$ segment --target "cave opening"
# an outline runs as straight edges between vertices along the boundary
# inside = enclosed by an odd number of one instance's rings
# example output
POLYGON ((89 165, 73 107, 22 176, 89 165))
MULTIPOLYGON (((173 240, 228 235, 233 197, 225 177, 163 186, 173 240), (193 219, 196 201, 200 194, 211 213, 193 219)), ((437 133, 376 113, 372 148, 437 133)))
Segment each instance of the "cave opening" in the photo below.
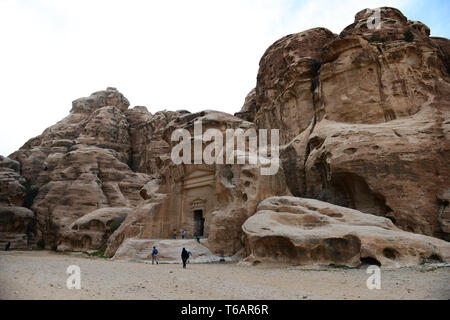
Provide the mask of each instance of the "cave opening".
POLYGON ((363 257, 360 259, 361 265, 374 265, 381 266, 381 264, 377 259, 370 257, 363 257))

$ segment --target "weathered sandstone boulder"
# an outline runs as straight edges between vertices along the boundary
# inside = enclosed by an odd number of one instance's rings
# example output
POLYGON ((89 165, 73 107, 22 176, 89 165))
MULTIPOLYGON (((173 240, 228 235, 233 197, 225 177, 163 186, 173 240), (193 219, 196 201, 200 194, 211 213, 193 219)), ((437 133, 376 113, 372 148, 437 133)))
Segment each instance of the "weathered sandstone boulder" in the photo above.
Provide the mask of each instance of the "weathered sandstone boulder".
POLYGON ((249 256, 244 261, 249 262, 280 262, 298 265, 316 264, 321 265, 333 264, 354 267, 366 263, 397 267, 425 262, 450 262, 450 243, 434 238, 402 231, 393 225, 389 219, 334 205, 316 200, 291 197, 271 197, 263 201, 258 205, 257 212, 244 223, 243 227, 249 256))
POLYGON ((127 215, 132 209, 127 207, 120 208, 115 207, 113 208, 103 208, 95 210, 83 216, 76 220, 65 230, 60 235, 61 240, 58 244, 58 250, 62 251, 67 250, 92 250, 104 248, 109 237, 120 225, 125 219, 127 215))
POLYGON ((29 189, 29 185, 25 178, 20 175, 20 163, 9 158, 0 156, 0 247, 3 247, 7 242, 11 242, 11 249, 25 249, 32 245, 35 237, 35 220, 34 213, 28 208, 31 204, 31 199, 34 191, 29 189))
POLYGON ((89 113, 103 107, 108 106, 113 106, 117 107, 120 111, 126 111, 128 108, 130 103, 117 89, 112 87, 109 87, 105 90, 92 93, 89 97, 85 97, 77 99, 72 102, 72 108, 71 113, 89 113))
POLYGON ((30 240, 32 240, 34 235, 34 225, 35 219, 34 214, 30 209, 22 207, 12 206, 0 206, 0 248, 2 249, 7 242, 11 242, 11 249, 27 249, 30 245, 30 240))

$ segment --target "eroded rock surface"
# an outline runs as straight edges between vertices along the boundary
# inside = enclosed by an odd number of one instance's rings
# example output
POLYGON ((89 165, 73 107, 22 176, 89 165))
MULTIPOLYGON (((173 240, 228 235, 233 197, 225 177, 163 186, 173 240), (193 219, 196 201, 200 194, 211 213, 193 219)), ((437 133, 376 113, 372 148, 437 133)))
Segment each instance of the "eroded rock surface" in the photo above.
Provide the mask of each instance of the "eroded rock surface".
MULTIPOLYGON (((156 142, 165 147, 156 149, 146 167, 142 170, 153 174, 153 179, 143 187, 140 193, 143 199, 139 206, 131 212, 118 230, 109 239, 106 254, 111 257, 127 238, 145 239, 154 238, 171 238, 174 230, 179 234, 184 230, 187 238, 201 237, 206 245, 214 254, 231 256, 243 248, 241 225, 255 212, 256 205, 267 196, 275 194, 280 195, 287 192, 284 176, 282 168, 274 175, 261 176, 261 164, 237 164, 237 159, 231 164, 185 164, 175 165, 171 159, 171 150, 179 141, 170 141, 171 133, 177 129, 186 129, 194 138, 194 126, 196 122, 202 122, 202 133, 213 128, 225 136, 226 130, 240 128, 244 130, 255 129, 254 124, 222 112, 205 111, 194 114, 179 114, 167 124, 159 126, 159 130, 147 131, 155 126, 151 122, 141 125, 139 130, 148 132, 147 143, 154 146, 156 142)), ((160 113, 157 124, 170 120, 174 113, 160 113)), ((223 150, 225 145, 221 144, 218 150, 223 150)), ((155 150, 148 146, 143 150, 155 150)), ((203 141, 203 147, 209 144, 203 141)))
MULTIPOLYGON (((62 234, 69 230, 74 221, 97 209, 109 207, 135 207, 140 200, 139 191, 149 179, 147 175, 134 172, 130 167, 132 145, 129 132, 130 124, 124 111, 128 108, 128 100, 113 87, 94 93, 88 98, 82 98, 74 101, 70 115, 54 125, 46 129, 43 134, 30 140, 10 157, 21 163, 21 173, 28 181, 30 190, 34 190, 35 195, 31 208, 35 213, 37 220, 36 231, 40 237, 45 238, 45 247, 56 248, 60 245, 66 248, 62 243, 62 234)), ((77 249, 89 249, 91 244, 97 241, 93 239, 87 239, 85 247, 76 245, 77 249)))
POLYGON ((34 213, 28 208, 32 204, 33 190, 29 189, 29 184, 25 178, 20 175, 20 163, 9 158, 0 156, 0 246, 2 247, 9 242, 11 243, 11 249, 25 249, 32 246, 35 236, 35 218, 34 213))
POLYGON ((2 249, 9 241, 11 244, 11 249, 27 249, 32 246, 32 242, 35 237, 34 225, 35 221, 34 213, 29 209, 24 207, 10 206, 0 206, 0 245, 2 249))
POLYGON ((449 141, 450 83, 448 63, 449 51, 448 39, 429 38, 430 29, 420 22, 410 21, 397 9, 384 7, 379 9, 381 25, 378 29, 370 25, 375 10, 363 10, 355 15, 355 21, 336 36, 322 29, 314 29, 280 39, 271 46, 262 58, 256 88, 247 97, 242 112, 235 115, 256 123, 258 128, 280 129, 282 148, 281 156, 288 186, 293 195, 301 197, 307 196, 390 218, 396 225, 405 230, 448 239, 448 217, 445 196, 450 182, 449 141), (278 58, 295 56, 297 48, 290 46, 291 39, 297 37, 304 39, 323 39, 312 43, 314 47, 296 59, 278 58), (283 70, 275 73, 269 70, 283 70))
POLYGON ((132 209, 127 207, 115 207, 113 208, 103 208, 95 210, 81 217, 73 222, 59 237, 63 239, 58 246, 58 250, 98 250, 104 248, 109 237, 120 225, 125 219, 127 215, 132 209))
POLYGON ((249 255, 244 261, 254 263, 258 261, 282 262, 297 265, 317 264, 322 265, 334 264, 355 267, 364 263, 377 264, 396 267, 433 261, 438 262, 450 262, 450 243, 436 238, 405 232, 396 227, 389 219, 334 205, 316 200, 291 197, 272 197, 264 200, 258 206, 256 214, 247 220, 243 226, 249 255))
MULTIPOLYGON (((365 259, 375 259, 384 265, 418 264, 426 259, 448 261, 448 242, 406 232, 413 232, 449 240, 450 230, 450 99, 450 47, 448 39, 429 37, 430 31, 423 23, 408 20, 398 9, 380 8, 380 29, 370 25, 373 11, 364 10, 356 14, 354 22, 337 35, 324 28, 316 28, 283 37, 268 48, 261 59, 256 86, 248 95, 241 111, 234 116, 211 110, 194 113, 184 110, 150 113, 144 105, 129 109, 130 102, 116 89, 111 87, 74 101, 69 115, 34 138, 7 158, 0 157, 0 239, 12 239, 16 247, 35 247, 39 241, 45 247, 60 250, 91 250, 106 249, 106 255, 134 259, 137 254, 156 239, 168 239, 184 230, 188 244, 196 235, 212 255, 231 256, 246 250, 255 259, 273 259, 297 264, 334 263, 355 266, 365 259), (202 133, 212 128, 219 132, 216 155, 223 150, 227 130, 280 129, 280 168, 274 175, 263 175, 261 171, 270 165, 270 158, 259 155, 257 164, 249 164, 248 159, 254 156, 249 146, 233 156, 234 163, 194 162, 193 147, 182 155, 192 154, 191 163, 175 164, 171 154, 179 142, 171 139, 176 130, 183 129, 190 133, 189 143, 196 144, 194 128, 197 121, 202 121, 202 133), (330 203, 296 198, 280 198, 285 204, 275 204, 272 196, 291 196, 319 199, 330 203)), ((202 152, 216 143, 204 138, 200 143, 202 152)))

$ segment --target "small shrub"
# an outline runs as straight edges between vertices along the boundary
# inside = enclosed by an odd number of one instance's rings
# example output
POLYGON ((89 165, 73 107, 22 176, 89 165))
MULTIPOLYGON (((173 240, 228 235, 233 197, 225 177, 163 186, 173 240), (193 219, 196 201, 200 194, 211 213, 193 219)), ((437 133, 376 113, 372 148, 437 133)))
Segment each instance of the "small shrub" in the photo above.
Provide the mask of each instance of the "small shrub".
POLYGON ((86 252, 87 255, 96 257, 105 258, 106 258, 104 254, 105 254, 106 248, 107 247, 102 247, 104 248, 101 248, 91 253, 86 252))
POLYGON ((118 229, 123 222, 124 220, 124 218, 120 218, 120 219, 115 220, 110 224, 109 229, 110 227, 110 232, 112 233, 118 229))

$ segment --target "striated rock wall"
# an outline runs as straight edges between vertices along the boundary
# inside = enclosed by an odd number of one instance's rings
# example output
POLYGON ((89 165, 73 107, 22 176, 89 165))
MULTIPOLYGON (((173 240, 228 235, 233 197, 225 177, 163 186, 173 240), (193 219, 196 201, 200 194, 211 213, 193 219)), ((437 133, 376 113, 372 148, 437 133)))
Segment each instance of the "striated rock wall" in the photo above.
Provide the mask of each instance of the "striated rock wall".
MULTIPOLYGON (((94 93, 89 97, 75 100, 70 115, 44 131, 41 135, 30 140, 10 157, 21 163, 21 174, 27 179, 29 186, 35 193, 31 208, 35 213, 37 221, 36 230, 38 237, 44 239, 44 245, 49 248, 67 248, 64 235, 69 233, 71 224, 78 219, 95 210, 108 207, 123 207, 132 208, 140 201, 139 190, 150 179, 147 175, 133 172, 130 167, 132 146, 129 132, 130 126, 125 111, 129 104, 125 97, 114 88, 94 93)), ((72 247, 90 249, 95 240, 86 234, 84 242, 87 245, 75 245, 72 247)))
POLYGON ((0 246, 3 247, 10 241, 12 249, 25 249, 33 245, 35 238, 35 214, 28 208, 31 206, 35 192, 30 187, 28 182, 24 177, 20 175, 20 163, 9 158, 0 156, 0 246))

